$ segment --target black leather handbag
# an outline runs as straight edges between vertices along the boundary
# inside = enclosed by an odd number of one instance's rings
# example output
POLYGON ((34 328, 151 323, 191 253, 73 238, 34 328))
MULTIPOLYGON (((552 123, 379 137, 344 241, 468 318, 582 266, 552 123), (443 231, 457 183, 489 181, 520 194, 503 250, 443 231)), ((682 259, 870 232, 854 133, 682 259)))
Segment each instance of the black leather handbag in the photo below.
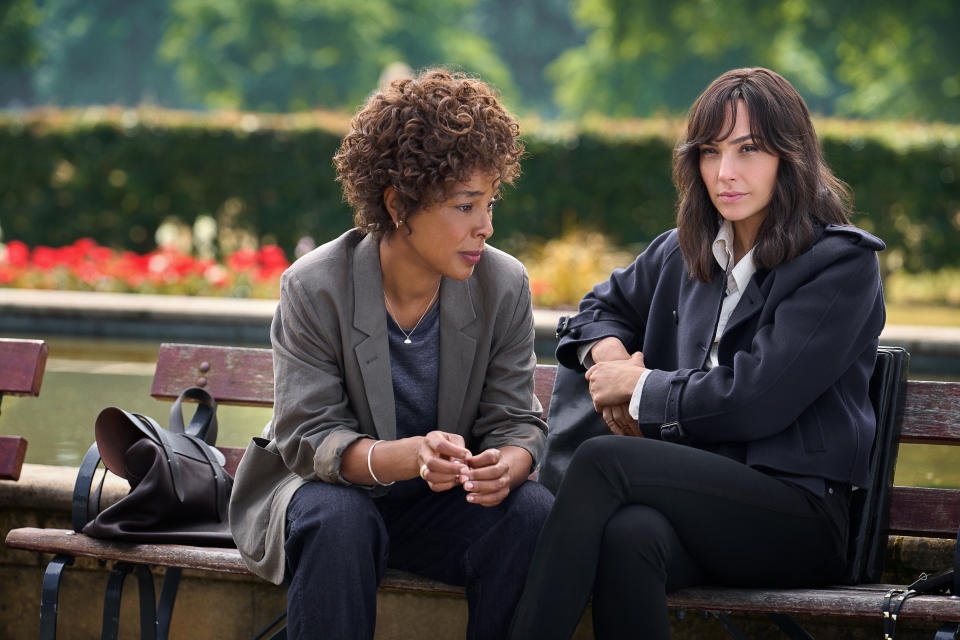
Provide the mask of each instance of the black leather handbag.
POLYGON ((228 505, 234 479, 224 470, 225 456, 214 447, 217 435, 216 402, 204 388, 192 387, 184 391, 171 407, 170 430, 166 430, 150 417, 113 407, 102 410, 96 421, 96 442, 90 447, 81 465, 75 486, 73 502, 73 522, 75 530, 91 536, 140 542, 175 543, 215 546, 234 546, 228 523, 228 505), (100 459, 110 472, 129 481, 131 489, 128 495, 99 512, 99 501, 103 480, 93 489, 94 475, 100 459), (189 424, 184 428, 181 404, 184 399, 197 400, 198 406, 189 424))
POLYGON ((551 395, 546 446, 539 468, 538 481, 555 495, 577 447, 587 439, 600 435, 611 435, 610 431, 600 415, 595 411, 589 391, 588 382, 582 372, 558 365, 551 395))

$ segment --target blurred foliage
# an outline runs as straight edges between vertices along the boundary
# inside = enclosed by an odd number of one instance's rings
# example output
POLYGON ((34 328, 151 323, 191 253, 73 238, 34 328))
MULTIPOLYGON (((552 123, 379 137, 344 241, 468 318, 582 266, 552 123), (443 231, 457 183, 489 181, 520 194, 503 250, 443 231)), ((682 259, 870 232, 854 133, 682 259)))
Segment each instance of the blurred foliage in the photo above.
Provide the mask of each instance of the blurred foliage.
POLYGON ((914 274, 903 271, 898 271, 890 273, 885 282, 885 297, 900 304, 909 305, 938 305, 951 306, 960 308, 960 268, 942 268, 933 272, 927 271, 914 274))
POLYGON ((507 93, 513 92, 511 74, 488 41, 470 30, 467 19, 477 0, 367 0, 360 2, 345 0, 172 0, 171 20, 160 49, 162 57, 176 66, 179 80, 190 97, 209 107, 244 108, 270 111, 307 109, 319 105, 337 106, 358 104, 377 84, 377 79, 387 66, 399 60, 415 68, 440 63, 475 71, 507 93))
MULTIPOLYGON (((279 244, 290 258, 301 237, 309 236, 318 243, 334 238, 352 225, 352 216, 335 181, 331 158, 348 123, 347 114, 319 112, 272 116, 223 112, 205 114, 144 108, 133 110, 95 108, 84 110, 42 110, 0 117, 0 224, 4 240, 21 240, 30 245, 66 245, 86 235, 107 246, 145 252, 154 249, 154 231, 170 216, 192 226, 199 216, 212 216, 219 229, 247 232, 262 244, 279 244)), ((545 241, 577 228, 605 233, 616 245, 636 250, 674 224, 675 195, 671 181, 671 153, 682 123, 663 119, 616 121, 594 118, 578 126, 524 122, 528 153, 517 187, 507 188, 494 216, 496 246, 521 254, 527 242, 545 241)), ((902 269, 916 273, 960 265, 960 126, 825 120, 816 122, 830 167, 855 190, 855 223, 883 237, 889 248, 880 255, 884 274, 902 269)))
POLYGON ((512 100, 510 105, 526 113, 536 112, 544 117, 555 117, 560 113, 552 98, 553 87, 544 70, 567 49, 584 44, 586 32, 575 23, 572 13, 573 0, 479 0, 476 4, 477 21, 481 33, 490 40, 512 73, 514 85, 519 89, 516 100, 512 100))
POLYGON ((528 269, 534 306, 549 307, 575 307, 584 294, 596 284, 607 279, 614 269, 626 267, 636 258, 633 254, 613 246, 604 234, 572 228, 561 236, 530 248, 518 257, 528 269))
POLYGON ((173 106, 180 103, 180 94, 173 75, 173 69, 157 58, 156 53, 170 19, 169 2, 156 0, 129 2, 122 0, 46 0, 39 4, 40 20, 35 31, 41 45, 34 77, 34 88, 38 103, 55 104, 136 104, 142 102, 173 106))
POLYGON ((792 81, 814 111, 837 115, 958 121, 960 114, 960 52, 955 35, 960 32, 960 6, 953 0, 917 0, 908 4, 897 0, 848 0, 841 3, 827 0, 690 0, 577 0, 575 16, 589 33, 585 45, 567 50, 549 69, 556 87, 556 101, 571 115, 593 111, 618 116, 646 115, 661 109, 677 112, 686 109, 710 81, 729 68, 764 65, 776 70, 792 81))
POLYGON ((0 96, 19 97, 20 101, 28 105, 33 99, 31 70, 40 59, 40 48, 36 34, 36 28, 40 20, 40 13, 34 0, 4 0, 0 5, 0 96))
POLYGON ((578 117, 588 113, 631 117, 683 112, 712 78, 733 67, 764 65, 778 70, 796 85, 815 112, 830 115, 960 121, 960 51, 954 34, 960 32, 960 5, 954 0, 851 0, 841 3, 825 0, 533 0, 197 0, 1 0, 0 5, 0 108, 105 104, 285 111, 322 107, 353 110, 393 64, 415 68, 442 64, 478 74, 500 88, 512 109, 542 117, 578 117))

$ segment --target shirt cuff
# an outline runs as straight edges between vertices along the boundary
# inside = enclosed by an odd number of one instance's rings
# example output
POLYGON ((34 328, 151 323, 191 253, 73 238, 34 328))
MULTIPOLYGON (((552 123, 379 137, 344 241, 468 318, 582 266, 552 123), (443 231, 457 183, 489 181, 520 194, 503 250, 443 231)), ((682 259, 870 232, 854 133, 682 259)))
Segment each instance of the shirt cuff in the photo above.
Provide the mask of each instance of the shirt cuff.
POLYGON ((590 353, 591 349, 601 340, 596 340, 583 344, 577 347, 577 357, 579 362, 583 365, 585 369, 588 369, 595 364, 590 353))
POLYGON ((639 409, 642 392, 644 384, 651 371, 650 369, 645 369, 638 380, 631 397, 628 410, 631 417, 635 420, 639 420, 639 409))

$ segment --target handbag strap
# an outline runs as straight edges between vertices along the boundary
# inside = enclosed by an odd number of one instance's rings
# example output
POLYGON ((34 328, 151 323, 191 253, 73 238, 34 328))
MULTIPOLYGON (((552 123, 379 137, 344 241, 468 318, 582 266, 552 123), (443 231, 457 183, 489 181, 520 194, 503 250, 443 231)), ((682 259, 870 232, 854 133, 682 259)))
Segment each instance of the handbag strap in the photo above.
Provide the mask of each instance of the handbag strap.
POLYGON ((198 437, 183 433, 183 437, 188 439, 200 452, 207 461, 212 471, 216 486, 216 503, 218 516, 221 522, 226 521, 229 499, 230 485, 228 482, 226 474, 222 466, 211 451, 211 447, 198 437))
POLYGON ((883 640, 895 640, 895 630, 900 610, 904 602, 909 598, 918 594, 915 590, 908 588, 904 589, 900 588, 896 588, 888 590, 884 596, 882 616, 883 616, 883 640))
POLYGON ((213 397, 204 388, 193 386, 183 391, 174 402, 170 411, 170 432, 175 433, 185 433, 199 438, 210 445, 215 445, 218 432, 218 425, 216 413, 217 405, 213 397), (197 407, 188 425, 184 426, 182 403, 185 398, 197 401, 197 407))
POLYGON ((955 568, 931 575, 923 572, 917 580, 905 588, 892 588, 884 594, 883 611, 884 640, 894 640, 894 634, 900 611, 905 601, 913 596, 931 593, 951 593, 956 595, 957 572, 955 568))
POLYGON ((153 419, 148 416, 132 412, 133 416, 139 420, 144 428, 144 432, 162 448, 170 468, 173 487, 178 500, 182 503, 185 498, 183 486, 183 473, 180 460, 176 454, 171 439, 171 433, 162 427, 153 419))
POLYGON ((80 465, 74 487, 71 509, 72 523, 75 532, 80 533, 86 524, 95 517, 99 510, 100 499, 103 485, 106 475, 106 470, 102 475, 91 499, 91 490, 93 485, 95 472, 101 460, 98 445, 94 442, 88 449, 84 456, 80 465))

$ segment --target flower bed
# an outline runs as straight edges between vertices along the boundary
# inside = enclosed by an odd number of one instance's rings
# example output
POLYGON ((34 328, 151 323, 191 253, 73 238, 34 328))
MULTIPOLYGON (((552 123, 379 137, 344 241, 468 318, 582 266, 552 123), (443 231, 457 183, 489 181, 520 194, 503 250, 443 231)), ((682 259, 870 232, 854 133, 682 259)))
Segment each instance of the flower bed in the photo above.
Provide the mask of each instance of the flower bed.
POLYGON ((22 288, 241 297, 278 298, 280 275, 289 265, 283 251, 275 245, 267 245, 258 249, 242 248, 231 254, 221 263, 210 258, 198 258, 170 246, 164 246, 143 256, 130 251, 118 251, 98 245, 93 239, 83 238, 70 245, 57 248, 38 245, 32 249, 19 240, 0 245, 0 286, 22 288))

